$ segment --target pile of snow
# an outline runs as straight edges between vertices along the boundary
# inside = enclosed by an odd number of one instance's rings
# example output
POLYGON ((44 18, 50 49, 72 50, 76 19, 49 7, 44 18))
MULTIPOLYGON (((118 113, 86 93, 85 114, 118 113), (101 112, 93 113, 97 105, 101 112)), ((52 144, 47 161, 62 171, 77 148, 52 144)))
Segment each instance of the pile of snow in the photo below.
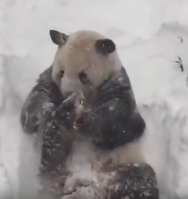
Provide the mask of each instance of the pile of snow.
POLYGON ((188 89, 186 81, 188 74, 188 33, 185 25, 188 20, 188 15, 187 11, 188 3, 183 0, 130 0, 106 0, 102 1, 72 0, 0 0, 0 88, 2 92, 0 96, 0 185, 0 196, 5 193, 14 195, 17 190, 18 151, 20 144, 21 132, 19 124, 19 113, 21 105, 26 96, 34 84, 39 73, 51 64, 56 48, 49 38, 49 29, 57 29, 68 34, 68 33, 81 29, 88 29, 95 30, 113 39, 117 45, 118 51, 131 80, 138 105, 139 103, 140 110, 147 122, 148 129, 144 149, 148 161, 155 169, 160 183, 160 187, 162 198, 184 198, 188 197, 187 183, 188 179, 188 134, 186 130, 188 126, 187 120, 188 116, 188 89), (180 56, 184 67, 184 71, 181 70, 177 61, 180 56), (180 25, 168 25, 173 22, 178 22, 180 25), (168 26, 163 25, 165 22, 168 26))

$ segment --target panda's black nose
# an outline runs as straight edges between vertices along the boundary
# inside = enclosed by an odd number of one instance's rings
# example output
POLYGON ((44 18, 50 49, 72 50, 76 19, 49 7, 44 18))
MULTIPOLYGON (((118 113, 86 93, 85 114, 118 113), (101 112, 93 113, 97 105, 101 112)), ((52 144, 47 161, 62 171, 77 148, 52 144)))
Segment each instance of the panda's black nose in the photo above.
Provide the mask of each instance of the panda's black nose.
POLYGON ((107 55, 115 51, 116 50, 116 46, 114 42, 110 39, 98 39, 95 44, 95 48, 96 52, 103 55, 107 55))

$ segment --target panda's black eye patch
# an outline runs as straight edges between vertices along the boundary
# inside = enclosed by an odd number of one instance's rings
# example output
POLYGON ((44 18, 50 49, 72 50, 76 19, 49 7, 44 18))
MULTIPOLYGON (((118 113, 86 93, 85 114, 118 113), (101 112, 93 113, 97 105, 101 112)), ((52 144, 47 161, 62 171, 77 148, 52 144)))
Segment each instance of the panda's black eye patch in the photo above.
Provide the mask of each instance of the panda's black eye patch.
POLYGON ((82 72, 79 73, 78 76, 81 82, 84 84, 88 83, 88 77, 86 73, 82 71, 82 72))
POLYGON ((60 77, 63 78, 64 74, 64 70, 60 70, 60 77))

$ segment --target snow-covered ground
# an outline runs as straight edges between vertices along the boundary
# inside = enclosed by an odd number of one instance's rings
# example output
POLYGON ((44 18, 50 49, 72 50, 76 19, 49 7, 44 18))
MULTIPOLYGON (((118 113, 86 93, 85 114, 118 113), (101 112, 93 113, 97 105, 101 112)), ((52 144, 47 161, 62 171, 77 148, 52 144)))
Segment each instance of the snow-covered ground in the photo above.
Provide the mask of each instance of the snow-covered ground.
POLYGON ((116 42, 119 54, 130 77, 133 87, 137 102, 139 104, 140 110, 146 120, 148 127, 144 148, 145 154, 149 163, 154 167, 157 173, 162 199, 188 198, 188 191, 187 187, 188 181, 188 89, 187 85, 188 67, 188 30, 186 26, 188 23, 188 1, 182 0, 95 0, 0 0, 0 7, 0 122, 0 198, 4 199, 11 195, 14 195, 17 190, 18 149, 20 144, 21 132, 19 124, 19 113, 21 105, 26 96, 34 84, 38 74, 51 64, 56 48, 52 43, 49 36, 49 29, 57 29, 68 34, 69 33, 81 29, 90 29, 95 30, 110 37, 116 42), (179 64, 173 61, 177 61, 180 56, 185 70, 181 71, 179 64))

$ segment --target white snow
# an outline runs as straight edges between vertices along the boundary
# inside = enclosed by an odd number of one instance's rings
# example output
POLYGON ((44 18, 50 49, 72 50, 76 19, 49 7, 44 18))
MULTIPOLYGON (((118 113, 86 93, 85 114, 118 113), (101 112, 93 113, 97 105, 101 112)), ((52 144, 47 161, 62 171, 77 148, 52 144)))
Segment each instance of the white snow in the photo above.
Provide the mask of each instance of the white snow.
POLYGON ((186 81, 188 74, 188 11, 188 0, 182 0, 95 0, 0 0, 0 88, 1 92, 0 99, 0 199, 6 199, 10 194, 14 195, 17 191, 18 152, 21 140, 21 132, 19 124, 19 113, 21 105, 26 96, 34 84, 38 74, 51 64, 56 48, 49 38, 49 29, 57 29, 68 34, 69 33, 81 29, 90 29, 95 30, 111 38, 116 42, 119 53, 131 80, 138 105, 139 103, 140 110, 147 122, 148 129, 145 141, 144 150, 148 161, 155 169, 157 173, 162 199, 172 198, 188 198, 188 189, 187 189, 188 177, 188 89, 186 81), (181 57, 185 71, 182 72, 178 64, 173 61, 178 61, 178 56, 181 57), (179 37, 183 37, 183 42, 181 42, 179 37))

